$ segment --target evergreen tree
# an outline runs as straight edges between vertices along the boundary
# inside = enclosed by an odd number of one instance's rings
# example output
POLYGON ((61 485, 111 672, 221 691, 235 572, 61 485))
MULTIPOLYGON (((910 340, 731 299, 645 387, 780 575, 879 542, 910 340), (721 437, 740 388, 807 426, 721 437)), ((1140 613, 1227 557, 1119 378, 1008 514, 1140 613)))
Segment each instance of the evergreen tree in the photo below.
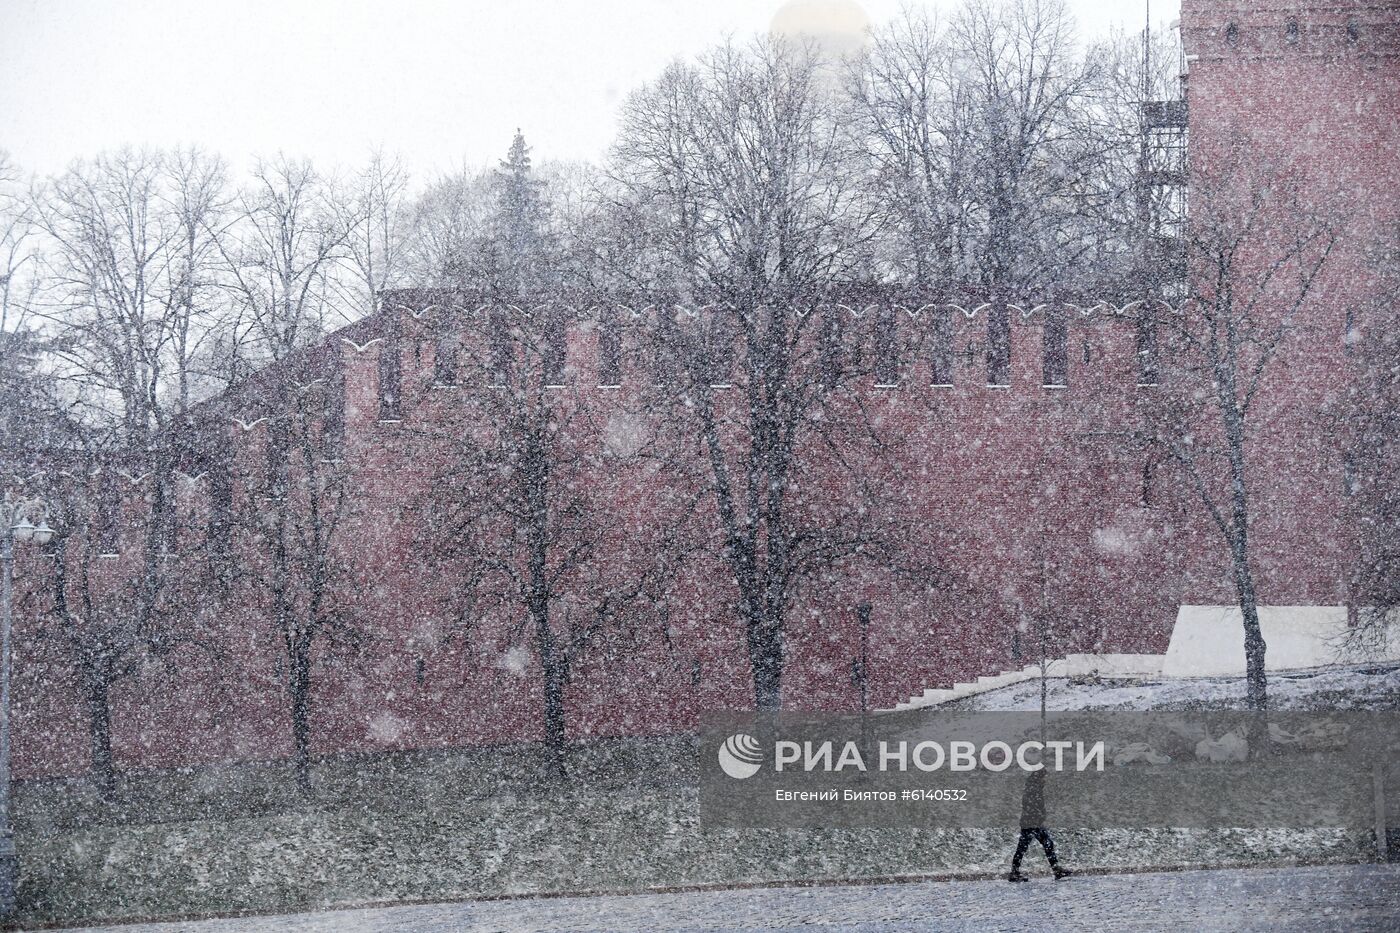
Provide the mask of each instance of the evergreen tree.
POLYGON ((492 180, 497 201, 486 251, 488 279, 495 288, 510 294, 523 294, 547 288, 551 283, 552 239, 543 183, 533 173, 529 147, 522 133, 517 130, 506 158, 500 161, 492 180))

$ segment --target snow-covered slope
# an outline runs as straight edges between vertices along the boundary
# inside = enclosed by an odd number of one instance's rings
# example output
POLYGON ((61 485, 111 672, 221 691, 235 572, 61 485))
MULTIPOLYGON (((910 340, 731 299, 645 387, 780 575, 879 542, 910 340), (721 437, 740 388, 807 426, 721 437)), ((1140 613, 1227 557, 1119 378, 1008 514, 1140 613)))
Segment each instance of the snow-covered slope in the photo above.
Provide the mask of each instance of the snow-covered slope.
MULTIPOLYGON (((1163 656, 1147 654, 1071 654, 1065 657, 1048 661, 1045 666, 1045 676, 1050 678, 1089 677, 1123 679, 1156 678, 1162 675, 1163 656)), ((939 705, 1030 681, 1038 683, 1042 675, 1041 665, 1035 664, 1018 670, 980 677, 975 681, 955 683, 951 688, 933 688, 894 707, 892 711, 903 711, 939 705)))
MULTIPOLYGON (((1057 677, 1047 680, 1046 709, 1059 711, 1093 709, 1155 710, 1193 707, 1208 708, 1242 708, 1245 704, 1245 684, 1243 678, 1182 678, 1140 679, 1073 677, 1057 677)), ((1271 674, 1269 678, 1269 697, 1272 708, 1290 710, 1325 709, 1400 709, 1400 661, 1340 666, 1271 674)), ((1038 679, 1019 682, 950 702, 957 709, 1012 711, 1038 711, 1040 707, 1040 683, 1038 679)))

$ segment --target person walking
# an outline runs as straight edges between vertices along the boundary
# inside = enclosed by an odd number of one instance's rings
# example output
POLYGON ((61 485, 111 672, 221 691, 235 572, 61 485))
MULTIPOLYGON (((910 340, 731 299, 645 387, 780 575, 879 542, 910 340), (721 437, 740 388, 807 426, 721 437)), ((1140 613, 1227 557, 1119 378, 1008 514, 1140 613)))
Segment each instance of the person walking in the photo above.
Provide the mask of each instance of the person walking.
POLYGON ((1045 785, 1045 774, 1043 768, 1029 773, 1023 793, 1019 836, 1012 862, 1011 870, 1007 880, 1011 882, 1025 882, 1029 880, 1020 870, 1022 860, 1032 840, 1040 842, 1057 881, 1073 873, 1060 864, 1052 837, 1046 828, 1045 785))

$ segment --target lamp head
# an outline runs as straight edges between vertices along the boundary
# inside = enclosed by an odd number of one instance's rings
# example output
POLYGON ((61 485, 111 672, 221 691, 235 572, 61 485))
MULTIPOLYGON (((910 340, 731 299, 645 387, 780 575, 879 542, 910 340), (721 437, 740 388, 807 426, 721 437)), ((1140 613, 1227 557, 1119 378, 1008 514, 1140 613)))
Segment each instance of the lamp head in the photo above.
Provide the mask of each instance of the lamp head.
POLYGON ((21 518, 20 521, 12 526, 11 531, 16 541, 27 542, 33 538, 36 530, 35 526, 31 524, 27 518, 21 518))

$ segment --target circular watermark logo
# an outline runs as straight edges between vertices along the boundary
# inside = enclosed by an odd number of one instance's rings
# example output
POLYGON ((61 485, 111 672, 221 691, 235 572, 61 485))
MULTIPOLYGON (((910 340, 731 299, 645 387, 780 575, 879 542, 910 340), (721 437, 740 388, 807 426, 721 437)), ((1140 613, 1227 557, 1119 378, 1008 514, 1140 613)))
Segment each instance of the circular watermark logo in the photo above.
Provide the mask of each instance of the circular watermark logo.
POLYGON ((760 744, 757 739, 745 733, 737 733, 729 737, 720 747, 718 753, 718 760, 721 768, 728 777, 736 779, 745 779, 753 776, 760 770, 761 756, 760 744))

